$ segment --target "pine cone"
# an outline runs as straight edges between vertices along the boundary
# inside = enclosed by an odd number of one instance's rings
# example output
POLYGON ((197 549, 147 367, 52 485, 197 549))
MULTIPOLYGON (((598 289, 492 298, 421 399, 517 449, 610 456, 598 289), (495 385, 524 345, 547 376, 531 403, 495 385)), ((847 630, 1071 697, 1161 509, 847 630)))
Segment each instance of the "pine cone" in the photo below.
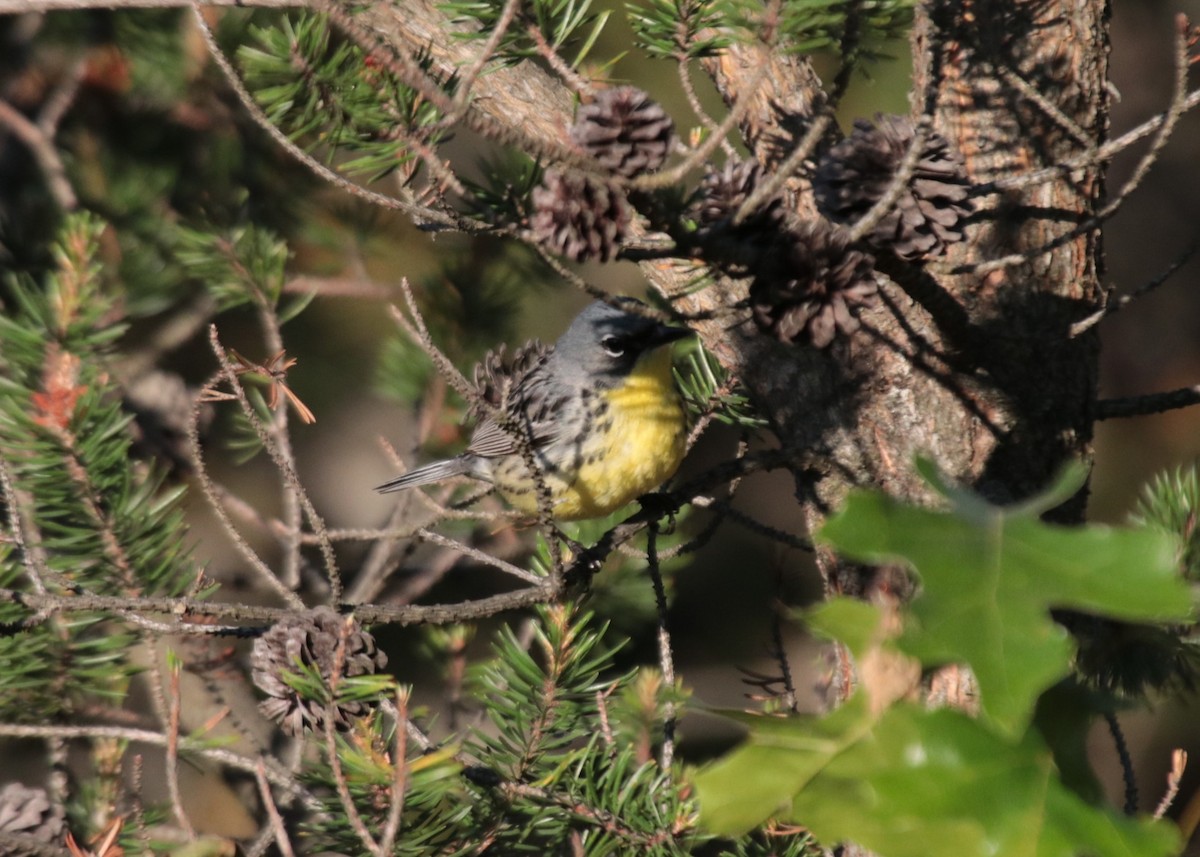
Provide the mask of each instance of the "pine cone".
MULTIPOLYGON (((64 819, 62 808, 52 803, 45 789, 30 787, 14 782, 6 785, 0 791, 0 832, 24 835, 40 842, 49 843, 56 842, 64 831, 64 819)), ((4 853, 22 854, 26 852, 18 851, 4 853)))
MULTIPOLYGON (((321 607, 279 623, 254 643, 251 659, 253 683, 270 697, 260 704, 260 709, 267 717, 280 723, 286 734, 299 735, 307 727, 315 732, 323 731, 328 710, 323 702, 303 698, 283 680, 284 673, 297 672, 301 666, 315 668, 329 687, 341 638, 345 633, 345 644, 341 678, 376 673, 387 665, 387 656, 377 649, 373 637, 352 620, 348 629, 345 625, 347 619, 328 607, 321 607)), ((354 719, 367 713, 368 704, 357 701, 342 701, 332 707, 335 728, 342 731, 349 729, 354 719)))
POLYGON ((667 158, 674 136, 673 122, 666 112, 643 91, 631 86, 602 90, 591 103, 580 107, 570 132, 573 140, 602 166, 613 173, 629 178, 660 168, 667 158))
MULTIPOLYGON (((726 162, 722 169, 708 172, 699 187, 700 198, 693 205, 693 215, 702 228, 715 226, 730 221, 763 180, 763 170, 756 161, 731 161, 726 162)), ((743 228, 756 230, 777 228, 784 216, 782 196, 777 193, 769 198, 742 222, 743 228)))
POLYGON ((807 342, 820 349, 828 346, 839 331, 848 336, 860 327, 855 313, 859 308, 874 303, 877 287, 873 274, 873 259, 867 254, 852 248, 843 232, 820 222, 806 224, 782 249, 777 262, 757 275, 750 289, 750 301, 755 322, 761 330, 782 341, 794 343, 807 342))
POLYGON ((691 216, 698 222, 697 243, 704 258, 722 265, 745 269, 757 266, 763 256, 770 253, 779 239, 785 220, 784 200, 780 194, 773 195, 735 227, 732 222, 737 212, 762 181, 763 169, 754 161, 727 161, 722 169, 710 171, 703 180, 691 207, 691 216))
POLYGON ((531 220, 531 228, 535 238, 555 251, 576 261, 595 259, 609 261, 615 256, 630 221, 630 208, 621 189, 582 174, 568 174, 555 170, 547 170, 542 185, 533 190, 532 197, 535 212, 531 220))
MULTIPOLYGON (((511 392, 525 375, 544 360, 553 351, 553 347, 534 339, 515 349, 511 359, 507 359, 505 344, 487 352, 474 371, 474 384, 482 401, 495 408, 505 409, 511 392)), ((477 406, 473 406, 469 415, 475 419, 486 417, 477 406)))
MULTIPOLYGON (((901 259, 914 260, 944 254, 947 245, 963 238, 963 220, 973 211, 968 196, 969 183, 962 160, 942 136, 930 132, 906 189, 899 195, 894 206, 865 238, 874 246, 889 249, 901 259)), ((877 115, 875 127, 865 120, 856 120, 853 134, 827 151, 814 174, 813 186, 818 208, 828 218, 843 225, 856 221, 886 194, 892 179, 916 133, 913 122, 905 117, 877 115)))

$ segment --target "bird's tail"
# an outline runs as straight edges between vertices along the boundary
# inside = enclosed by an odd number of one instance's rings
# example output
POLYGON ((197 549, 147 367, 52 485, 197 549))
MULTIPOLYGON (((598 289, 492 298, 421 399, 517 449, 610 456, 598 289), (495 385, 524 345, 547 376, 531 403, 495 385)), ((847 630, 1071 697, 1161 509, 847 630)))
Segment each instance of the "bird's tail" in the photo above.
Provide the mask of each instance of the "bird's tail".
POLYGON ((380 493, 390 493, 421 485, 439 482, 452 477, 467 474, 469 470, 469 464, 462 456, 454 458, 435 462, 411 471, 382 484, 374 489, 380 493))

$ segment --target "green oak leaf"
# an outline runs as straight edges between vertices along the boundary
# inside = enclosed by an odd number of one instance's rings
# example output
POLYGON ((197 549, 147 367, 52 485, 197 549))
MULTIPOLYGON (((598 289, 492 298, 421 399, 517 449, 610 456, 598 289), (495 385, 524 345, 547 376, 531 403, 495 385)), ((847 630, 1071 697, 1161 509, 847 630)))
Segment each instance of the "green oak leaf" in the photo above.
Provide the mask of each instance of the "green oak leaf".
POLYGON ((1096 525, 1065 527, 1041 522, 1038 514, 1078 488, 1079 471, 1070 471, 1043 495, 1011 508, 993 507, 974 495, 934 483, 950 501, 950 509, 927 509, 903 503, 874 490, 852 492, 843 510, 827 522, 817 535, 846 558, 872 563, 905 561, 916 570, 922 583, 897 646, 926 665, 967 663, 978 677, 984 714, 1012 737, 1024 733, 1039 694, 1068 674, 1075 645, 1049 612, 1053 608, 1066 608, 1133 622, 1191 622, 1192 599, 1177 570, 1178 544, 1171 535, 1148 529, 1119 529, 1096 525))
POLYGON ((1087 804, 1060 782, 1053 756, 1034 730, 1016 743, 990 730, 986 724, 953 710, 928 711, 913 705, 892 706, 874 721, 854 698, 847 706, 824 719, 759 717, 746 744, 694 776, 702 823, 716 834, 739 835, 772 815, 806 826, 823 843, 851 841, 885 857, 1075 857, 1080 853, 1103 857, 1159 857, 1178 852, 1177 832, 1167 823, 1132 820, 1087 804))

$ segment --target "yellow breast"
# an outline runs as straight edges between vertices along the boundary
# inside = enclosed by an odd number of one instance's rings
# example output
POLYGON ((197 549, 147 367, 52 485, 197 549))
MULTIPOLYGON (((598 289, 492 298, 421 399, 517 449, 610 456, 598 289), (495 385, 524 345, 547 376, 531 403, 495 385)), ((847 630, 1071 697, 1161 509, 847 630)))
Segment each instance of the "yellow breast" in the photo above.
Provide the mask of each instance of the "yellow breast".
MULTIPOLYGON (((686 414, 672 376, 670 348, 660 348, 642 358, 622 384, 601 394, 605 406, 598 415, 587 440, 580 449, 580 466, 574 475, 564 474, 565 479, 546 479, 554 500, 554 518, 568 520, 603 517, 658 487, 675 473, 683 459, 686 443, 686 414)), ((536 499, 530 491, 512 494, 501 489, 512 504, 523 511, 536 513, 536 499)))
POLYGON ((611 513, 640 496, 656 489, 676 472, 684 456, 686 439, 686 414, 672 377, 670 348, 660 348, 644 357, 623 384, 602 394, 609 407, 599 420, 604 426, 586 447, 577 478, 556 510, 556 516, 566 519, 600 517, 611 513))

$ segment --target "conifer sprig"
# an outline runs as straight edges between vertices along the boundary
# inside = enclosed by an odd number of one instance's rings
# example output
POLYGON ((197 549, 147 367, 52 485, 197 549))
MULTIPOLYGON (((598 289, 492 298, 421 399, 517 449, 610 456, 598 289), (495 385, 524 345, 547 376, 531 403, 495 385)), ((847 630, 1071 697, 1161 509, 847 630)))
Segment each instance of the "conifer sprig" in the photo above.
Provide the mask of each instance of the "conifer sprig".
MULTIPOLYGON (((161 474, 136 463, 130 456, 129 414, 122 412, 118 389, 106 365, 122 325, 113 321, 113 304, 101 287, 97 253, 103 223, 83 215, 68 220, 55 252, 56 266, 40 283, 28 278, 9 283, 17 304, 15 314, 0 316, 0 455, 6 475, 5 520, 13 548, 0 561, 0 585, 17 589, 34 587, 55 594, 178 595, 194 576, 179 505, 182 488, 165 489, 161 474)), ((82 614, 36 625, 16 635, 0 637, 0 718, 17 720, 70 710, 90 700, 120 701, 134 668, 127 658, 137 636, 117 628, 102 614, 82 614)), ((0 619, 13 623, 27 618, 25 609, 9 604, 0 611, 0 619)))

